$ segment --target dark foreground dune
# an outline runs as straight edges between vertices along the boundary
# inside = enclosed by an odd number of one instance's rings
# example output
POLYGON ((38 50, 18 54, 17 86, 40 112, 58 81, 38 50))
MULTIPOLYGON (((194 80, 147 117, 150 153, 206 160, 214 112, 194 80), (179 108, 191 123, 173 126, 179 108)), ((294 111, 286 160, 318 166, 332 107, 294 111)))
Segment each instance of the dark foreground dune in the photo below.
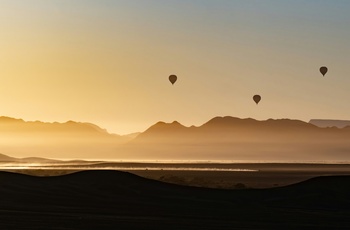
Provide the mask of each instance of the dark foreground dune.
POLYGON ((0 172, 0 229, 283 229, 349 229, 350 223, 350 176, 340 176, 318 177, 290 186, 269 189, 245 190, 224 190, 188 187, 164 183, 139 177, 129 173, 116 171, 84 171, 68 175, 53 177, 36 177, 6 172, 0 172))

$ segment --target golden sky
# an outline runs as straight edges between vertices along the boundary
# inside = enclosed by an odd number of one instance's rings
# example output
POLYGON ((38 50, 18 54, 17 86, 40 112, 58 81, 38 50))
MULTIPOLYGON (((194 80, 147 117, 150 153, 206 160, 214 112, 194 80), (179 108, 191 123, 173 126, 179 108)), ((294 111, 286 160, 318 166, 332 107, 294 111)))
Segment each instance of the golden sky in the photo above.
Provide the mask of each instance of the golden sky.
POLYGON ((168 122, 176 120, 185 125, 200 125, 215 116, 251 117, 256 119, 279 118, 289 118, 305 120, 316 118, 350 119, 350 77, 349 62, 350 58, 349 1, 296 0, 236 1, 183 0, 177 1, 147 0, 124 1, 88 0, 52 0, 48 1, 30 0, 26 1, 4 0, 0 2, 0 91, 1 115, 29 120, 54 121, 64 122, 70 120, 92 122, 115 133, 124 134, 143 130, 159 120, 168 122), (175 74, 179 77, 175 85, 171 85, 167 78, 171 74, 175 74), (330 69, 324 78, 318 71, 323 64, 330 69), (252 100, 253 94, 260 94, 263 98, 258 106, 252 100))

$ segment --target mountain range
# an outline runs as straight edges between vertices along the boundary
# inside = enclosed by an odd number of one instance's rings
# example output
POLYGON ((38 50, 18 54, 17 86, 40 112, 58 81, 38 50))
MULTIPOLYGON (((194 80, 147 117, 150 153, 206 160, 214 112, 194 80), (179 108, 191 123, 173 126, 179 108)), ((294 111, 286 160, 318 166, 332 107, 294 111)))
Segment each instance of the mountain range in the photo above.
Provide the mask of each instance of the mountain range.
POLYGON ((309 123, 297 120, 284 119, 259 121, 252 119, 242 119, 231 117, 215 117, 206 123, 198 127, 193 126, 186 127, 177 122, 169 123, 160 122, 152 126, 124 146, 123 152, 134 155, 140 158, 146 158, 151 155, 156 159, 210 159, 223 160, 286 161, 301 160, 305 161, 340 160, 350 159, 350 126, 342 129, 336 128, 321 128, 309 123))
POLYGON ((123 136, 109 133, 105 130, 93 124, 70 121, 65 123, 27 122, 19 119, 0 117, 0 152, 6 154, 17 157, 24 157, 33 156, 60 159, 76 159, 153 160, 229 160, 274 161, 341 161, 350 160, 350 127, 339 128, 335 127, 320 128, 311 122, 309 123, 298 120, 282 119, 271 119, 260 121, 249 118, 243 119, 228 116, 226 117, 216 117, 200 126, 187 127, 175 121, 171 123, 159 122, 153 125, 144 132, 123 136))
POLYGON ((315 125, 319 127, 332 127, 343 128, 349 126, 350 126, 350 121, 348 120, 340 120, 322 119, 312 119, 308 122, 315 125))
POLYGON ((62 162, 62 161, 50 159, 43 158, 37 157, 32 157, 18 158, 12 157, 2 154, 0 154, 0 163, 55 163, 62 162))
POLYGON ((0 152, 13 156, 18 157, 36 156, 54 158, 65 158, 69 159, 77 157, 82 158, 94 155, 97 157, 100 154, 111 152, 114 147, 131 139, 132 137, 111 134, 96 125, 89 123, 85 123, 70 121, 63 123, 54 122, 50 123, 35 121, 23 121, 25 120, 6 117, 0 117, 0 152))

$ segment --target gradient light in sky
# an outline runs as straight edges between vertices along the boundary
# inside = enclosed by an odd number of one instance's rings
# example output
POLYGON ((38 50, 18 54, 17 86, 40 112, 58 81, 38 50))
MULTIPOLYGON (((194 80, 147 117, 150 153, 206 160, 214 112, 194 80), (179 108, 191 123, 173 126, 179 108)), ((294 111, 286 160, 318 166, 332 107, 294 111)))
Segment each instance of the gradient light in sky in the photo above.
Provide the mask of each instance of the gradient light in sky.
POLYGON ((186 125, 200 125, 215 116, 251 117, 256 119, 279 118, 293 118, 307 121, 312 118, 350 119, 350 29, 350 1, 296 0, 254 0, 227 1, 187 0, 168 1, 158 0, 109 1, 103 0, 68 0, 32 1, 2 0, 0 4, 0 114, 26 120, 63 121, 71 120, 92 122, 112 132, 122 134, 143 130, 159 120, 170 122, 176 120, 186 125), (176 74, 179 78, 173 87, 168 81, 169 74, 176 74), (319 67, 324 65, 330 69, 325 78, 319 72, 319 67), (253 94, 261 94, 262 100, 258 106, 252 100, 253 94))

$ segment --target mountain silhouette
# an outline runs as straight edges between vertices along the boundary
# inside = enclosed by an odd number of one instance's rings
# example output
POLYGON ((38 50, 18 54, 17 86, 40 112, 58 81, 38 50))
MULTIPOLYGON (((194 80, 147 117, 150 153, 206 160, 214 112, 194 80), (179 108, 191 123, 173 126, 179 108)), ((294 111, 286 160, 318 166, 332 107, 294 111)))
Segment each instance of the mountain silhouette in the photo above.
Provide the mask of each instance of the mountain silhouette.
POLYGON ((313 124, 319 127, 334 127, 341 128, 350 127, 350 120, 340 120, 322 119, 312 119, 308 122, 311 124, 313 124))
POLYGON ((151 155, 155 159, 161 158, 172 159, 206 159, 229 160, 330 160, 350 160, 350 156, 346 153, 350 148, 349 137, 350 139, 350 129, 326 128, 321 128, 311 124, 298 120, 283 119, 259 121, 250 118, 246 119, 241 119, 233 117, 215 117, 204 124, 200 126, 185 127, 177 122, 170 123, 158 122, 129 142, 124 149, 125 152, 132 152, 132 155, 141 158, 146 158, 151 155))
POLYGON ((189 127, 185 127, 176 121, 169 123, 159 122, 152 126, 143 133, 139 135, 136 139, 142 139, 153 135, 156 136, 169 135, 173 137, 179 134, 187 134, 189 133, 197 135, 208 135, 215 139, 216 138, 221 139, 223 134, 229 133, 230 135, 237 134, 237 138, 243 134, 241 133, 259 134, 257 133, 264 134, 272 132, 287 133, 303 131, 310 132, 317 131, 317 127, 313 125, 297 120, 291 120, 287 119, 275 120, 271 119, 264 121, 258 121, 250 118, 246 119, 241 119, 233 117, 216 117, 198 127, 193 126, 189 127))
POLYGON ((123 136, 109 133, 105 130, 93 124, 70 121, 63 123, 27 122, 20 119, 5 117, 0 117, 0 149, 2 153, 21 158, 32 156, 52 158, 85 159, 108 159, 159 160, 242 160, 265 161, 343 161, 350 160, 350 127, 341 128, 333 127, 322 128, 310 123, 298 120, 284 119, 271 119, 260 121, 249 118, 243 119, 228 116, 224 117, 215 117, 202 125, 187 127, 176 121, 170 123, 158 122, 150 127, 146 131, 123 136))
POLYGON ((112 134, 94 124, 69 121, 64 123, 52 122, 54 123, 35 121, 25 121, 21 119, 17 119, 8 117, 0 117, 0 148, 1 152, 17 157, 36 156, 54 158, 82 158, 95 158, 99 154, 108 152, 111 153, 116 146, 129 140, 129 137, 112 134))
POLYGON ((46 133, 51 134, 58 133, 63 133, 66 135, 73 135, 77 133, 86 135, 90 134, 94 134, 111 135, 106 130, 101 128, 96 125, 89 123, 85 123, 70 121, 63 123, 54 122, 50 123, 49 122, 33 121, 25 121, 21 119, 17 119, 8 117, 0 117, 0 126, 1 124, 0 132, 7 132, 12 133, 17 132, 46 133))
POLYGON ((0 162, 13 162, 18 160, 18 158, 11 157, 3 154, 0 154, 0 162))
POLYGON ((37 157, 33 157, 17 158, 8 156, 4 154, 0 154, 0 163, 9 163, 7 162, 14 163, 51 163, 62 162, 62 161, 50 159, 43 158, 37 157))

